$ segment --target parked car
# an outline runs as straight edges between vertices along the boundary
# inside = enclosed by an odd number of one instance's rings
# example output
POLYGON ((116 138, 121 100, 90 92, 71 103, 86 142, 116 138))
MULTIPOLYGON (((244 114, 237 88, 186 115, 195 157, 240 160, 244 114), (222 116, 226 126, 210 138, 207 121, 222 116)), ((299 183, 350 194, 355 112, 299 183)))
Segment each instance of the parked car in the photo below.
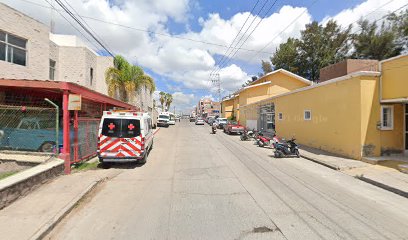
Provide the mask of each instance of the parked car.
MULTIPOLYGON (((15 128, 6 128, 0 129, 0 147, 8 149, 23 150, 31 150, 45 152, 52 152, 56 144, 55 120, 52 120, 34 117, 20 119, 20 121, 15 128)), ((59 133, 59 143, 62 143, 62 136, 63 138, 62 128, 60 128, 59 133)))
POLYGON ((196 118, 194 117, 190 117, 190 122, 195 122, 196 118))
POLYGON ((211 116, 212 117, 208 117, 208 121, 207 121, 209 125, 213 125, 212 124, 216 119, 215 118, 211 116))
POLYGON ((217 125, 219 129, 223 129, 225 124, 227 124, 227 119, 225 118, 217 118, 217 125))
POLYGON ((240 134, 244 133, 245 127, 239 124, 239 122, 231 120, 229 120, 225 126, 224 124, 224 132, 225 132, 229 134, 235 133, 240 134))
POLYGON ((195 122, 195 125, 204 125, 204 120, 203 119, 198 117, 195 122))

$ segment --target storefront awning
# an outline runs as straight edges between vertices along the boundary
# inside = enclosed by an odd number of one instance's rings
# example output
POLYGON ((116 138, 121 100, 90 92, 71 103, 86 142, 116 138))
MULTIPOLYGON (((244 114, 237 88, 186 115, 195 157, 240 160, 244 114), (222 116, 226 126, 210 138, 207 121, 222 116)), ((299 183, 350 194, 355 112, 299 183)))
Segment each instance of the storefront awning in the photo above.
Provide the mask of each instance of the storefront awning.
POLYGON ((381 100, 381 103, 408 103, 408 98, 398 98, 394 99, 385 99, 381 100))

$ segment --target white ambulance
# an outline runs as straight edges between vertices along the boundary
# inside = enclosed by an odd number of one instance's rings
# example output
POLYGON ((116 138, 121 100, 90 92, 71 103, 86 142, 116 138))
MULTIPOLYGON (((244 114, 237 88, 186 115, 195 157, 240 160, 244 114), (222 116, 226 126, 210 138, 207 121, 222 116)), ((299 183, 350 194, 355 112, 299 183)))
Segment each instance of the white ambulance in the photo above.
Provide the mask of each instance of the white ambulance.
POLYGON ((153 148, 153 143, 154 135, 152 127, 152 118, 146 113, 130 111, 104 111, 99 127, 98 140, 98 147, 97 151, 99 159, 101 163, 112 162, 134 162, 145 163, 147 159, 149 151, 153 148))

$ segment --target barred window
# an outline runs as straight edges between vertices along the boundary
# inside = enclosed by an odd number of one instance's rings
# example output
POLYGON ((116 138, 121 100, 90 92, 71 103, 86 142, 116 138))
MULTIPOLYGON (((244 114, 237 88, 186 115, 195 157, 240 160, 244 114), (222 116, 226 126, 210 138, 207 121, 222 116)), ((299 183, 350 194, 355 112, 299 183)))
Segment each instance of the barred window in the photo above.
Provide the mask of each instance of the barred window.
POLYGON ((50 59, 50 64, 49 75, 49 79, 51 80, 55 80, 56 65, 56 61, 50 59))
POLYGON ((24 66, 26 66, 26 46, 27 40, 18 37, 7 33, 2 31, 0 31, 0 60, 24 66))

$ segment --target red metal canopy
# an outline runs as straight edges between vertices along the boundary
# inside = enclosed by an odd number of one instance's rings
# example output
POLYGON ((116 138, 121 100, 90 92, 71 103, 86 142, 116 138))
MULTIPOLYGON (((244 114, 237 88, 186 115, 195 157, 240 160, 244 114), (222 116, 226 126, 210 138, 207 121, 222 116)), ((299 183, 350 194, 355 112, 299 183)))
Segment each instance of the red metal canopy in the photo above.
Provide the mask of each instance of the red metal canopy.
POLYGON ((94 101, 100 103, 105 103, 119 107, 127 109, 136 109, 136 107, 130 104, 123 102, 100 93, 82 86, 75 83, 58 81, 40 80, 16 79, 0 79, 0 87, 20 88, 31 89, 45 89, 60 92, 68 91, 69 93, 80 94, 82 98, 94 101))

